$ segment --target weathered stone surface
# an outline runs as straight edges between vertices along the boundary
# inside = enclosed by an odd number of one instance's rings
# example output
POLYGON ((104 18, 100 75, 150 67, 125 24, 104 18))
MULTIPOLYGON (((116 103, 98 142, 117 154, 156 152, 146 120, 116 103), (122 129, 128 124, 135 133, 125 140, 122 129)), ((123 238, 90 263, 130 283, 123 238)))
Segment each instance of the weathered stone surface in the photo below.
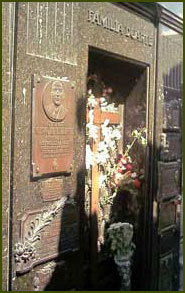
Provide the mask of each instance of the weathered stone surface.
POLYGON ((169 229, 171 227, 175 227, 176 225, 176 206, 174 202, 175 201, 170 201, 172 202, 160 203, 159 210, 159 228, 160 232, 162 230, 169 229))
POLYGON ((160 156, 160 160, 163 161, 175 161, 181 159, 182 155, 182 137, 180 133, 162 133, 161 136, 161 143, 160 156))
POLYGON ((159 270, 159 291, 171 291, 172 289, 172 285, 173 267, 173 254, 171 253, 166 256, 165 256, 160 259, 159 270))
POLYGON ((181 109, 179 100, 181 99, 181 95, 179 91, 177 89, 173 89, 166 87, 164 87, 163 90, 163 99, 164 103, 163 108, 163 129, 172 131, 170 130, 176 131, 180 130, 181 125, 181 109))
POLYGON ((44 201, 53 201, 61 198, 63 191, 63 181, 60 179, 50 178, 52 179, 45 180, 40 182, 40 192, 42 197, 44 201))
POLYGON ((158 162, 158 200, 163 200, 168 199, 172 197, 176 196, 180 194, 180 168, 178 163, 176 162, 167 163, 163 162, 158 162))
POLYGON ((3 109, 2 124, 2 159, 3 169, 2 176, 3 174, 2 187, 2 218, 3 222, 2 229, 2 265, 3 263, 2 272, 2 291, 8 291, 9 273, 9 232, 10 210, 10 198, 11 180, 10 182, 11 172, 10 170, 11 166, 11 144, 12 142, 11 137, 12 131, 11 127, 12 119, 12 111, 13 95, 12 91, 13 79, 13 69, 14 35, 14 23, 15 3, 12 2, 8 3, 2 2, 2 41, 3 45, 2 50, 2 76, 3 80, 2 87, 2 105, 3 109))

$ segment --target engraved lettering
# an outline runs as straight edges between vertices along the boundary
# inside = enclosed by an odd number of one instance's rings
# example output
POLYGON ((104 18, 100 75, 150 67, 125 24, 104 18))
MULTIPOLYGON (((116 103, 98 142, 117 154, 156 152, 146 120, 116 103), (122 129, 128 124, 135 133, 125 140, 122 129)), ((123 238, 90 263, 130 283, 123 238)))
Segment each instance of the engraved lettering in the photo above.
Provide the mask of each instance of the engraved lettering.
POLYGON ((88 10, 88 21, 99 26, 101 26, 106 29, 125 36, 142 43, 150 47, 153 45, 153 39, 152 37, 147 35, 140 31, 135 29, 134 27, 130 27, 129 25, 125 25, 123 30, 123 24, 121 23, 117 20, 115 20, 112 18, 102 14, 98 11, 94 12, 93 10, 88 10))
POLYGON ((103 27, 106 28, 108 27, 108 18, 106 17, 101 16, 100 18, 100 22, 103 27))
POLYGON ((92 21, 91 22, 93 21, 94 11, 90 10, 88 10, 88 21, 92 21))
POLYGON ((99 13, 97 12, 94 14, 93 23, 98 23, 96 24, 101 25, 101 23, 99 17, 99 13))

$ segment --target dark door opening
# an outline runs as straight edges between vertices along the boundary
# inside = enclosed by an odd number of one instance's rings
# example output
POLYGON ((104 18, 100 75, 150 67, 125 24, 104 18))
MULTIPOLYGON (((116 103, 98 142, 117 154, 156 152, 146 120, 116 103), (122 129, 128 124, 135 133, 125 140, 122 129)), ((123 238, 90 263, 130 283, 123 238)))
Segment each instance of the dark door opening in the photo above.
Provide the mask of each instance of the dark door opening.
POLYGON ((91 285, 93 289, 102 290, 119 290, 119 278, 116 267, 110 254, 109 247, 106 236, 106 228, 113 222, 128 222, 134 225, 134 241, 136 245, 136 250, 134 255, 132 271, 132 290, 138 290, 143 286, 140 283, 143 271, 142 266, 146 241, 145 237, 146 191, 147 182, 146 181, 146 155, 147 99, 147 67, 127 59, 117 57, 90 47, 89 56, 87 87, 88 93, 87 105, 86 160, 86 201, 89 205, 90 230, 90 249, 91 285), (137 196, 131 191, 120 193, 117 188, 111 187, 112 179, 115 175, 112 166, 115 168, 115 158, 126 153, 130 145, 129 155, 130 161, 126 166, 130 168, 127 175, 132 176, 132 182, 137 190, 137 196), (142 133, 143 143, 136 138, 138 133, 142 133), (142 174, 142 183, 138 178, 138 174, 142 174), (114 135, 109 139, 113 133, 117 133, 117 137, 114 135))

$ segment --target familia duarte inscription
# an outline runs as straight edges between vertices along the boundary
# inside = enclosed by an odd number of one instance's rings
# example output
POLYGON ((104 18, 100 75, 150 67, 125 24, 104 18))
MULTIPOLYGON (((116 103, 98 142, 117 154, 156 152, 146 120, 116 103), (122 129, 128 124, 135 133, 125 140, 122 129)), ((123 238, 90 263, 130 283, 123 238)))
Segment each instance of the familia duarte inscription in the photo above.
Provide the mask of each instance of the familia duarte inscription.
POLYGON ((73 160, 73 152, 74 120, 74 98, 75 94, 73 85, 69 81, 47 78, 39 78, 35 77, 33 93, 32 141, 32 173, 34 177, 50 173, 67 172, 71 172, 73 160))
POLYGON ((88 21, 93 24, 103 27, 103 28, 116 33, 123 36, 128 37, 150 47, 153 45, 153 39, 152 37, 133 27, 122 23, 117 20, 110 17, 106 15, 104 15, 98 11, 94 11, 90 9, 88 11, 88 21))

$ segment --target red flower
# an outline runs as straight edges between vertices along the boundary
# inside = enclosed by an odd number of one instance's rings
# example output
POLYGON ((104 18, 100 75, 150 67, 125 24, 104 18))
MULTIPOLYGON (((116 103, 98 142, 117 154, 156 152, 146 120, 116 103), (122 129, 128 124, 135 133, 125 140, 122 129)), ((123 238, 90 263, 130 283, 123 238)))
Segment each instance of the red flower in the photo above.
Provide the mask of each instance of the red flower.
POLYGON ((135 187, 139 189, 141 185, 141 182, 137 179, 135 179, 134 182, 135 187))
POLYGON ((127 164, 126 166, 127 170, 132 170, 132 165, 131 164, 127 164))

